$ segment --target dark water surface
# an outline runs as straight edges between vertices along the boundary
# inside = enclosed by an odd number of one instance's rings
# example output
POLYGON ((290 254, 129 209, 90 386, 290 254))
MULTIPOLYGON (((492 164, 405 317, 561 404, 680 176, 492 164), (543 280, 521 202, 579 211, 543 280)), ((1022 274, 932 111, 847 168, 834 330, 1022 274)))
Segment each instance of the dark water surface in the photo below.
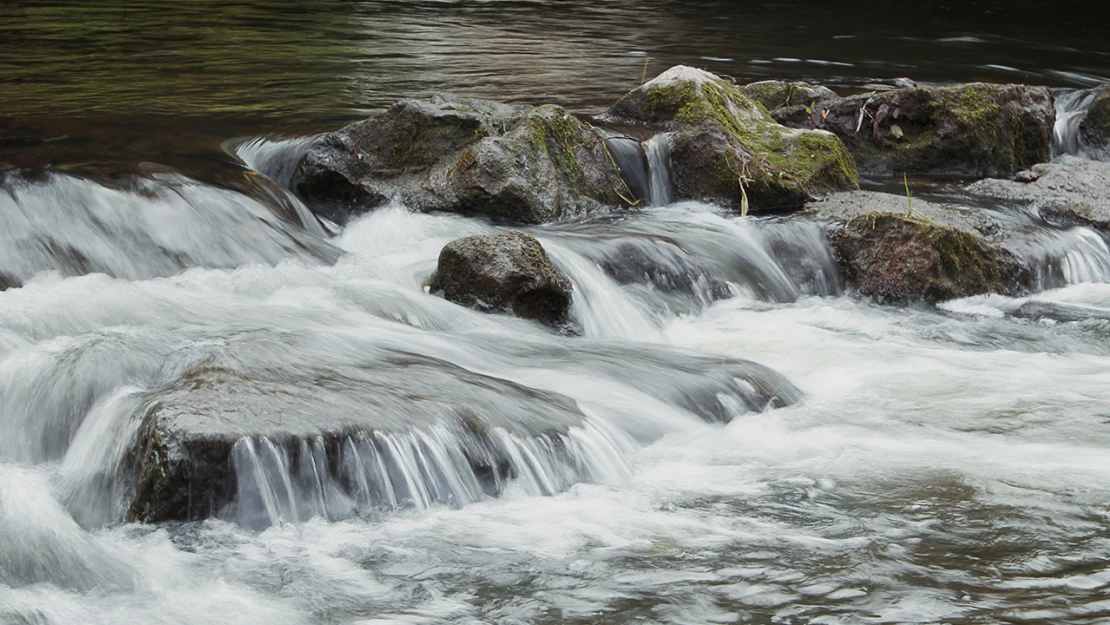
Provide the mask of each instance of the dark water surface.
POLYGON ((646 66, 648 78, 680 62, 749 81, 770 77, 813 80, 848 89, 901 76, 936 82, 983 80, 1081 87, 1105 81, 1110 73, 1110 36, 1094 2, 969 2, 681 2, 672 0, 567 2, 491 0, 477 2, 415 1, 224 2, 209 0, 164 3, 112 0, 105 2, 5 2, 0 10, 0 163, 35 164, 135 158, 171 164, 183 155, 212 157, 221 138, 270 132, 296 133, 333 127, 404 98, 445 92, 510 101, 559 104, 580 112, 598 111, 640 82, 646 66))

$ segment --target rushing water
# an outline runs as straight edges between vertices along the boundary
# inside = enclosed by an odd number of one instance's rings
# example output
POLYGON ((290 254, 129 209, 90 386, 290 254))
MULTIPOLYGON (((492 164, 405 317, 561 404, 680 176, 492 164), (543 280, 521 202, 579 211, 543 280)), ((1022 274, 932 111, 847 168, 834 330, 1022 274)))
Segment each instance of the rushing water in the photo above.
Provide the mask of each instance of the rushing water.
POLYGON ((924 80, 1012 80, 1061 86, 1058 157, 1090 156, 1070 147, 1090 86, 1106 75, 1106 40, 1080 7, 1050 20, 1027 3, 906 4, 899 12, 832 3, 322 2, 313 4, 184 2, 165 7, 122 1, 78 7, 58 2, 8 3, 0 12, 0 179, 0 624, 248 624, 299 625, 641 623, 1110 623, 1110 246, 1091 228, 1049 226, 1025 206, 989 206, 1035 273, 1037 289, 1024 297, 979 296, 927 308, 879 307, 846 291, 820 223, 789 217, 747 218, 671 198, 666 138, 607 137, 641 210, 531 229, 575 286, 572 335, 454 306, 424 290, 442 245, 457 237, 499 230, 484 221, 385 207, 339 228, 316 219, 284 188, 314 129, 329 127, 394 99, 441 90, 595 110, 665 65, 688 61, 737 76, 817 79, 851 89, 905 74, 924 80), (203 371, 223 372, 222 391, 202 400, 230 403, 249 429, 278 405, 291 436, 234 435, 235 501, 203 522, 127 523, 136 438, 151 400, 188 392, 203 371), (298 427, 358 413, 375 424, 334 437, 294 433, 298 427))

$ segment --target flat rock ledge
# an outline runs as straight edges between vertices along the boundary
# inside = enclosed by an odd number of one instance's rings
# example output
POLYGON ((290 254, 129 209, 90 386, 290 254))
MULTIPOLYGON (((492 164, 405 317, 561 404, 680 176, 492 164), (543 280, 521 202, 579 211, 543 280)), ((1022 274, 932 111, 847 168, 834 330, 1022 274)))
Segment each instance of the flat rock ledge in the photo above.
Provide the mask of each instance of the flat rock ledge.
POLYGON ((831 223, 830 240, 845 279, 862 294, 884 304, 934 304, 940 301, 989 293, 1015 295, 1024 291, 1029 280, 1029 274, 1019 256, 1009 249, 997 223, 980 211, 958 206, 913 200, 911 212, 905 198, 887 194, 859 191, 831 196, 827 201, 811 204, 807 209, 807 214, 831 223))
POLYGON ((444 247, 440 254, 436 271, 430 283, 431 292, 442 294, 447 300, 485 312, 510 314, 554 327, 564 326, 568 322, 572 296, 572 286, 569 279, 555 269, 539 241, 532 235, 517 230, 497 234, 472 236, 453 241, 444 247))
POLYGON ((1084 160, 1064 163, 1037 164, 1031 169, 1037 178, 1029 183, 1005 179, 988 179, 975 182, 967 187, 968 193, 976 197, 1009 202, 1026 203, 1048 221, 1063 225, 1079 225, 1092 227, 1110 234, 1110 163, 1084 160))

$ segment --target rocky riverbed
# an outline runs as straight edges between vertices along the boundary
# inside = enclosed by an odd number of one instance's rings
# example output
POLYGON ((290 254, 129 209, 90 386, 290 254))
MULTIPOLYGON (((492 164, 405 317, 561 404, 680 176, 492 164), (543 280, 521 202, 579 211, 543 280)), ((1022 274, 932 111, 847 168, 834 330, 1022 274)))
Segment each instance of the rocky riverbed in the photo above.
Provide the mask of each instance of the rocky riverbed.
POLYGON ((1060 118, 1052 89, 1014 84, 919 85, 905 79, 851 95, 808 82, 748 83, 677 65, 594 113, 452 96, 405 100, 360 121, 299 139, 239 141, 236 169, 211 185, 158 166, 12 167, 0 174, 0 420, 7 432, 0 451, 0 620, 63 622, 35 593, 81 603, 80 597, 170 593, 178 575, 197 597, 212 589, 188 571, 229 576, 238 595, 289 603, 293 622, 375 623, 418 604, 426 622, 697 621, 820 619, 836 614, 881 614, 881 620, 1037 619, 1041 609, 1070 622, 1106 615, 1104 395, 1110 272, 1110 165, 1102 161, 1101 92, 1091 89, 1083 115, 1060 118), (149 581, 157 560, 134 554, 136 548, 170 555, 171 572, 149 581), (322 551, 305 565, 304 536, 322 551), (308 598, 329 585, 328 606, 308 598), (293 572, 266 572, 273 561, 293 572))

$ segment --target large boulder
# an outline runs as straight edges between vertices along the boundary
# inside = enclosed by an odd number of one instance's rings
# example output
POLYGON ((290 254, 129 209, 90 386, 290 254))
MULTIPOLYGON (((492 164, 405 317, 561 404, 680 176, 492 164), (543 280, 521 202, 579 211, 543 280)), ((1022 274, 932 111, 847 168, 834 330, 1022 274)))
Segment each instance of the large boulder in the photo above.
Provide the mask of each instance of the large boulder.
POLYGON ((976 182, 967 187, 967 193, 980 198, 1011 203, 1029 204, 1046 220, 1062 225, 1080 225, 1094 227, 1110 234, 1110 163, 1082 160, 1065 163, 1037 164, 1032 169, 1034 176, 1026 177, 1027 182, 1005 179, 987 179, 976 182))
POLYGON ((795 127, 822 129, 835 133, 848 147, 861 171, 873 173, 948 174, 980 176, 1007 176, 1050 158, 1055 112, 1052 92, 1046 87, 974 83, 955 86, 903 88, 816 103, 805 116, 785 112, 778 117, 781 122, 795 127))
POLYGON ((419 211, 444 211, 488 217, 497 221, 515 223, 543 223, 623 204, 627 189, 599 133, 558 106, 513 106, 488 101, 437 96, 429 101, 402 101, 383 113, 322 136, 305 154, 291 181, 292 188, 313 210, 335 221, 344 222, 348 214, 367 211, 394 199, 419 211))
POLYGON ((1086 115, 1079 125, 1080 136, 1085 144, 1097 148, 1110 147, 1110 85, 1101 88, 1090 104, 1086 115))
POLYGON ((827 201, 811 205, 807 212, 833 224, 830 237, 838 262, 847 281, 862 293, 881 303, 902 304, 921 302, 929 303, 987 293, 1016 294, 1023 291, 1030 277, 1020 257, 1008 248, 999 224, 982 211, 952 205, 913 200, 911 211, 906 198, 888 194, 858 191, 833 195, 827 201))
POLYGON ((815 103, 836 99, 840 96, 827 87, 801 82, 790 82, 775 80, 765 80, 741 86, 741 91, 753 100, 761 104, 769 111, 791 107, 812 107, 815 103))
POLYGON ((567 322, 571 303, 572 285, 567 277, 555 270, 542 246, 534 236, 520 231, 510 231, 497 234, 472 236, 453 241, 444 247, 439 257, 437 269, 431 281, 431 292, 442 293, 446 300, 487 312, 511 314, 552 326, 560 326, 567 322))
POLYGON ((599 118, 605 123, 630 126, 638 125, 669 132, 671 145, 671 162, 677 200, 706 200, 741 209, 746 202, 751 212, 799 208, 811 199, 833 191, 855 188, 859 182, 855 165, 841 142, 831 133, 787 128, 775 122, 764 109, 736 86, 713 74, 686 66, 676 66, 623 97, 599 118))
POLYGON ((497 434, 502 431, 517 440, 544 439, 551 445, 552 457, 544 459, 572 474, 571 460, 565 457, 567 429, 582 424, 583 416, 571 399, 475 373, 420 355, 396 353, 374 366, 333 365, 267 369, 230 362, 213 363, 193 368, 148 399, 134 457, 135 490, 128 518, 148 522, 224 517, 260 527, 271 524, 277 511, 287 522, 314 515, 339 518, 381 507, 425 506, 435 503, 460 505, 499 491, 509 477, 530 469, 520 463, 511 439, 497 434))

